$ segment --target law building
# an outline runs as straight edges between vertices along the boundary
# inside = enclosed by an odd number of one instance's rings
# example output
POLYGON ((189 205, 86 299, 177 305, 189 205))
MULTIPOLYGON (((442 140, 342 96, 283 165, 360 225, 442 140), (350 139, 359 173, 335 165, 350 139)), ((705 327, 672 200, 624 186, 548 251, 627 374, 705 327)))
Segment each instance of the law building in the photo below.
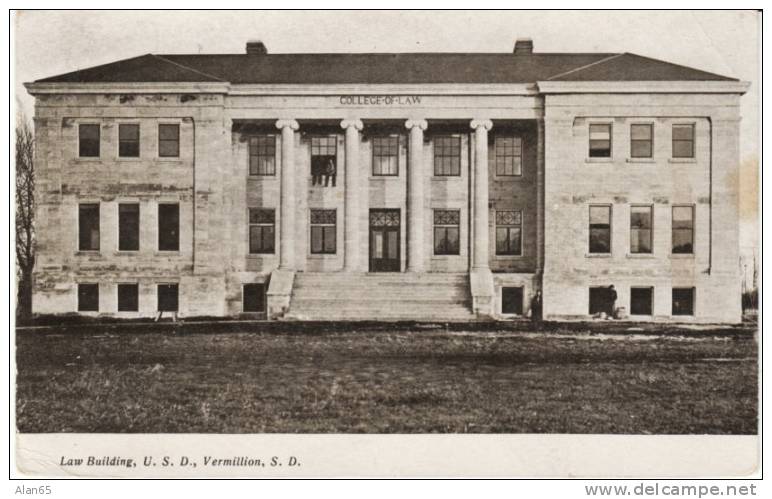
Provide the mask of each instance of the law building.
POLYGON ((541 290, 545 320, 586 320, 605 310, 610 285, 617 291, 616 304, 630 320, 733 323, 741 320, 738 225, 740 99, 748 85, 735 79, 629 53, 539 53, 528 39, 519 39, 511 53, 271 54, 262 42, 248 42, 243 54, 144 55, 25 84, 36 100, 37 244, 33 305, 34 313, 153 317, 158 310, 177 311, 182 317, 217 316, 295 320, 359 319, 461 320, 526 317, 534 294, 541 290))

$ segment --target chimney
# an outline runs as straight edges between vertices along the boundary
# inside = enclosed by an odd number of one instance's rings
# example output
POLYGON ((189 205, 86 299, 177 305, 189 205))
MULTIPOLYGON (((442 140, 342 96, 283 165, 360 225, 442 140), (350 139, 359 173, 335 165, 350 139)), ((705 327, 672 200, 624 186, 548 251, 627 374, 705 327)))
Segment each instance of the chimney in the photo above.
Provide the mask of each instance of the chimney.
POLYGON ((517 38, 514 48, 514 55, 531 55, 533 52, 533 42, 531 38, 517 38))
POLYGON ((246 53, 249 55, 267 55, 267 49, 263 42, 258 40, 249 40, 246 44, 246 53))

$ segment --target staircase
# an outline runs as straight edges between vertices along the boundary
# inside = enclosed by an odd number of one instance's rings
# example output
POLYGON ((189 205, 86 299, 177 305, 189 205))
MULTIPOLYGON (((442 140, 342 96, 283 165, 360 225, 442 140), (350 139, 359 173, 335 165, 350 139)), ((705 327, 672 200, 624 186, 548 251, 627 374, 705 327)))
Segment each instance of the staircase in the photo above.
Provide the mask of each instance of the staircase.
POLYGON ((468 275, 464 273, 346 273, 342 272, 328 273, 310 273, 298 272, 295 277, 289 311, 285 316, 286 319, 303 320, 409 320, 448 322, 474 320, 475 316, 471 313, 471 300, 468 275))

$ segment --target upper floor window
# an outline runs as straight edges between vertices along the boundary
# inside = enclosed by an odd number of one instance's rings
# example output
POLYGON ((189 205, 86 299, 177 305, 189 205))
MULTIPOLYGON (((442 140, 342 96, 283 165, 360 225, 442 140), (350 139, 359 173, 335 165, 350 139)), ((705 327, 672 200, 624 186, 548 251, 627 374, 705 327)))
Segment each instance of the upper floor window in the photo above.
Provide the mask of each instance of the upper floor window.
POLYGON ((651 158, 653 154, 653 124, 632 124, 630 129, 631 135, 630 156, 633 158, 651 158))
POLYGON ((460 214, 460 210, 434 210, 434 255, 458 255, 460 250, 459 238, 460 214))
POLYGON ((118 153, 119 157, 140 157, 140 126, 137 124, 119 124, 119 149, 118 153))
POLYGON ((336 210, 332 209, 312 209, 310 213, 311 239, 311 254, 336 254, 336 210))
POLYGON ((522 211, 497 211, 495 216, 496 228, 496 255, 508 255, 517 256, 522 254, 522 211))
POLYGON ((607 205, 591 205, 589 212, 589 252, 602 254, 611 253, 611 206, 607 205))
POLYGON ((589 129, 589 157, 594 158, 611 158, 612 138, 612 124, 590 124, 589 129))
POLYGON ((311 138, 311 163, 312 185, 336 186, 337 164, 337 135, 330 135, 328 136, 317 136, 311 138))
POLYGON ((119 236, 118 247, 119 251, 138 251, 140 244, 140 206, 136 203, 120 203, 118 207, 119 236))
POLYGON ((79 157, 100 157, 100 125, 96 124, 79 124, 79 157))
POLYGON ((631 206, 630 231, 630 253, 652 253, 652 206, 631 206))
POLYGON ((158 248, 159 251, 179 251, 179 204, 173 203, 167 204, 158 204, 158 233, 159 231, 158 248))
POLYGON ((693 124, 674 124, 672 127, 672 158, 695 158, 695 129, 693 124))
POLYGON ((460 176, 461 154, 461 136, 436 136, 433 141, 434 145, 434 172, 435 176, 460 176))
POLYGON ((694 250, 694 210, 693 206, 673 206, 672 211, 672 252, 675 254, 692 254, 694 250))
POLYGON ((158 133, 159 131, 159 157, 179 157, 180 153, 180 135, 179 124, 159 124, 158 133))
POLYGON ((276 139, 274 135, 263 135, 249 138, 249 175, 254 176, 270 176, 275 175, 276 155, 276 139))
POLYGON ((372 142, 373 156, 372 160, 373 168, 373 176, 396 176, 399 174, 398 169, 399 145, 399 136, 393 136, 373 137, 372 142))
POLYGON ((274 253, 275 243, 275 209, 249 208, 249 254, 270 254, 274 253))
POLYGON ((522 139, 519 137, 495 137, 495 154, 496 176, 520 176, 522 173, 522 139))
POLYGON ((78 247, 80 251, 99 251, 100 247, 100 205, 96 203, 79 204, 79 225, 78 229, 79 245, 78 247))

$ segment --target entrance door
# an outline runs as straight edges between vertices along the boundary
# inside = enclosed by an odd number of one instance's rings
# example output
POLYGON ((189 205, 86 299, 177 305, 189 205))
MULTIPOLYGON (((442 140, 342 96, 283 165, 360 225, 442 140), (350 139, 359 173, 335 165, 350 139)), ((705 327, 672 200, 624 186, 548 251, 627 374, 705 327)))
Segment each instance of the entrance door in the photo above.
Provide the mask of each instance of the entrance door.
POLYGON ((396 209, 371 209, 370 214, 370 232, 369 243, 370 247, 369 270, 373 272, 400 272, 400 211, 396 209))

